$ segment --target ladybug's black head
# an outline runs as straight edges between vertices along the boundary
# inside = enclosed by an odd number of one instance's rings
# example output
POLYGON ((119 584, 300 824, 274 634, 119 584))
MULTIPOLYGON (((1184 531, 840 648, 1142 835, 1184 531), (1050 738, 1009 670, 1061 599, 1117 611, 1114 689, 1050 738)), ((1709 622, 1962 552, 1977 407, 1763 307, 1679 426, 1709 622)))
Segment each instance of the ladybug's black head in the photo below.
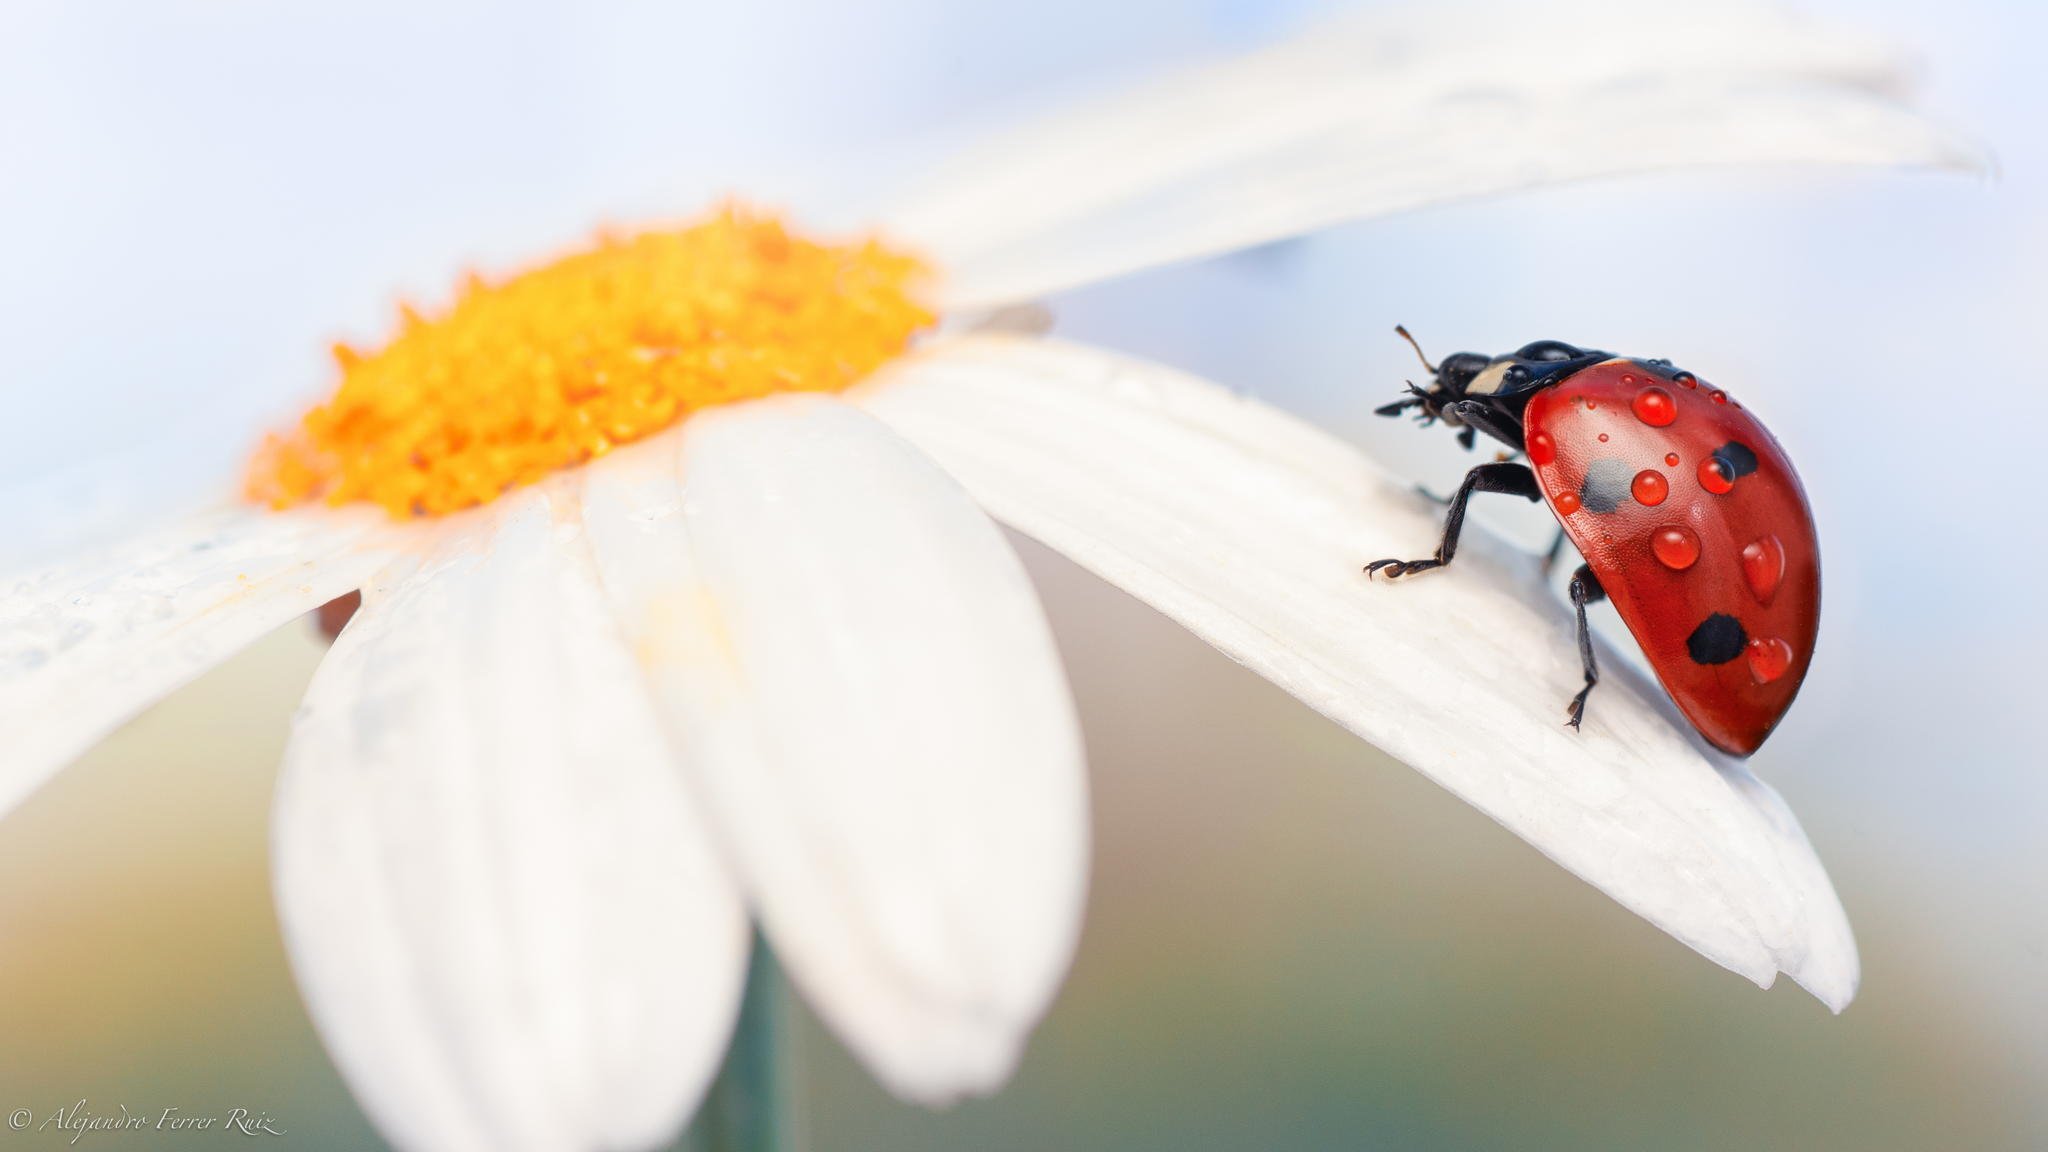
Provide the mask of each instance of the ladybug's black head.
POLYGON ((1409 342, 1433 379, 1429 388, 1409 383, 1409 396, 1376 409, 1377 415, 1397 416, 1413 408, 1424 425, 1439 421, 1460 429, 1459 440, 1468 449, 1474 446, 1477 431, 1484 430, 1519 449, 1519 437, 1509 432, 1509 424, 1519 433, 1519 417, 1529 395, 1581 369, 1609 358, 1607 353, 1582 349, 1559 341, 1537 341, 1501 357, 1461 351, 1432 366, 1406 328, 1397 326, 1396 332, 1409 342))

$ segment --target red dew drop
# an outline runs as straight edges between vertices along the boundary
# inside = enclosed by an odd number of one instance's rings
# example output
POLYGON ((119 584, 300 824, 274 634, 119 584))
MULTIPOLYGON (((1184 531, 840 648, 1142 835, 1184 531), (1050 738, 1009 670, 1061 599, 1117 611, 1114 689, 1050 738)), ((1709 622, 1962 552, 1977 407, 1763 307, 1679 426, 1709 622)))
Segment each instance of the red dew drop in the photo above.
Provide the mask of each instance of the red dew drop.
POLYGON ((1719 390, 1715 390, 1709 393, 1709 397, 1712 402, 1718 404, 1726 404, 1728 401, 1728 395, 1723 391, 1719 390))
POLYGON ((1662 503, 1669 494, 1669 482, 1662 472, 1652 469, 1646 469, 1636 475, 1631 484, 1631 493, 1637 502, 1646 506, 1654 506, 1662 503))
POLYGON ((1636 377, 1629 374, 1624 374, 1621 378, 1622 385, 1633 385, 1636 381, 1636 377))
POLYGON ((1784 675, 1792 662, 1793 653, 1789 644, 1782 639, 1759 637, 1751 640, 1746 648, 1746 658, 1754 680, 1760 685, 1771 683, 1784 675))
POLYGON ((1554 462, 1556 455, 1556 447, 1553 438, 1546 432, 1538 432, 1529 437, 1527 445, 1528 454, 1532 462, 1539 466, 1546 466, 1554 462))
POLYGON ((1664 459, 1667 466, 1677 467, 1680 462, 1680 456, 1674 452, 1672 453, 1667 453, 1664 459))
POLYGON ((1609 434, 1605 433, 1601 433, 1597 435, 1598 442, 1605 443, 1609 441, 1609 434))
POLYGON ((1685 570, 1696 562, 1700 553, 1700 544, 1696 535, 1690 530, 1681 526, 1667 526, 1658 529, 1652 534, 1651 547, 1656 558, 1667 567, 1676 570, 1685 570))
POLYGON ((1733 480, 1727 469, 1718 458, 1710 456, 1702 460, 1697 471, 1698 480, 1702 488, 1713 494, 1724 494, 1732 490, 1733 480))
POLYGON ((1589 411, 1598 408, 1595 399, 1589 396, 1584 399, 1585 406, 1589 411))
POLYGON ((1581 499, 1575 492, 1561 492, 1554 498, 1554 505, 1558 513, 1562 515, 1570 515, 1579 511, 1581 504, 1581 499))
POLYGON ((1767 534, 1745 546, 1741 553, 1741 564, 1745 580, 1760 604, 1767 606, 1771 604, 1784 576, 1786 559, 1782 544, 1776 536, 1767 534))
POLYGON ((1646 424, 1656 427, 1667 427, 1675 421, 1677 413, 1675 401, 1671 394, 1664 388, 1653 386, 1640 390, 1632 401, 1632 408, 1636 416, 1646 424))

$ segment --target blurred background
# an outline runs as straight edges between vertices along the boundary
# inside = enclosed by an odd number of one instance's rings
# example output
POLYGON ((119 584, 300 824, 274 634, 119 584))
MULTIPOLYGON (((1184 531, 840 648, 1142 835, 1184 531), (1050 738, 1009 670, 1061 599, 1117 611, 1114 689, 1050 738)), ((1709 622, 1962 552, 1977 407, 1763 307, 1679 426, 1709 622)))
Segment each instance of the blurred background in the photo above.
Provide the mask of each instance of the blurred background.
MULTIPOLYGON (((2047 639, 2034 431, 2048 418, 2031 346, 2048 300, 2048 87, 2037 58, 2048 10, 2021 0, 1810 0, 1802 5, 1907 44, 1924 66, 1928 104, 1995 144, 2000 180, 1802 170, 1652 176, 1412 213, 1214 262, 1147 274, 1054 301, 1059 331, 1189 368, 1314 418, 1416 479, 1446 488, 1467 463, 1448 436, 1370 417, 1414 369, 1390 327, 1405 321, 1435 356, 1551 337, 1674 359, 1739 392, 1799 459, 1823 531, 1829 599, 1820 652, 1799 706, 1753 765, 1798 811, 1836 880, 1863 946, 1864 991, 1840 1019, 1788 983, 1763 993, 1667 939, 1465 807, 1093 578, 1025 542, 1072 673, 1092 755, 1098 851, 1089 921, 1075 972, 1008 1092, 937 1115, 892 1102, 814 1025, 801 1049, 805 1121, 816 1149, 2036 1148, 2048 1145, 2048 762, 2032 724, 2047 639)), ((381 335, 400 295, 438 301, 464 266, 505 267, 615 222, 675 216, 731 190, 829 218, 982 120, 1290 31, 1328 6, 1294 1, 947 3, 942 0, 770 0, 743 5, 268 5, 249 0, 3 1, 0 19, 0 515, 10 560, 94 534, 137 512, 134 475, 165 505, 217 478, 260 428, 326 385, 326 342, 381 335)), ((265 866, 268 798, 290 714, 320 652, 308 628, 290 628, 141 717, 0 824, 0 1108, 252 1110, 312 1147, 378 1148, 307 1024, 278 943, 265 866)), ((1495 528, 1538 544, 1540 524, 1490 511, 1495 528)), ((167 1149, 227 1143, 219 1132, 157 1135, 167 1149)), ((65 1136, 0 1132, 0 1145, 59 1147, 65 1136)), ((143 1133, 85 1138, 152 1148, 143 1133)))

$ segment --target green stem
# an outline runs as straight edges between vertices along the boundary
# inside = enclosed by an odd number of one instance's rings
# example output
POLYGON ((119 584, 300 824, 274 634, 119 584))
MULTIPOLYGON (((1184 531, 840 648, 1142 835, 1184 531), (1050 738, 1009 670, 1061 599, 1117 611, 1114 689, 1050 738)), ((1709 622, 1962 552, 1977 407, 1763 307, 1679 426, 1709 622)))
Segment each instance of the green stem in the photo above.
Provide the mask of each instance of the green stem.
POLYGON ((803 1145, 794 1107, 793 1047, 790 1034, 790 1005, 785 984, 770 948, 756 935, 740 1013, 725 1062, 679 1147, 690 1152, 801 1152, 803 1145))

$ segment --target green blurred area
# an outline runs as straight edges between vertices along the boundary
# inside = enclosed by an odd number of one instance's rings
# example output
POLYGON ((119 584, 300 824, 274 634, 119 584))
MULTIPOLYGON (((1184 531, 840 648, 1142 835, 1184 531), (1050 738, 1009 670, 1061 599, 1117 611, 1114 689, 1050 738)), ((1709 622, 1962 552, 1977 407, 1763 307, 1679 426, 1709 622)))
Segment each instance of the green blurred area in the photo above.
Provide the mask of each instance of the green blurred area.
MULTIPOLYGON (((1027 544, 1081 702, 1094 770, 1096 865, 1087 927, 1076 969, 1013 1085, 998 1097, 935 1114, 893 1102, 811 1021, 799 1033, 804 1126, 817 1150, 1018 1149, 1956 1149, 2048 1146, 2041 1068, 1992 989, 1970 985, 1935 944, 1920 898, 1871 883, 1886 872, 1830 843, 1825 815, 1803 811, 1850 907, 1867 967, 1862 997, 1839 1019, 1788 983, 1765 993, 1688 952, 1407 769, 1384 758, 1120 594, 1027 544)), ((321 650, 306 628, 275 636, 133 723, 7 819, 0 837, 0 1113, 28 1107, 39 1118, 82 1097, 95 1115, 268 1113, 293 1144, 341 1148, 379 1147, 305 1022, 276 932, 265 866, 268 798, 290 715, 321 650)), ((0 1132, 0 1147, 246 1148, 248 1136, 209 1132, 0 1132)))

